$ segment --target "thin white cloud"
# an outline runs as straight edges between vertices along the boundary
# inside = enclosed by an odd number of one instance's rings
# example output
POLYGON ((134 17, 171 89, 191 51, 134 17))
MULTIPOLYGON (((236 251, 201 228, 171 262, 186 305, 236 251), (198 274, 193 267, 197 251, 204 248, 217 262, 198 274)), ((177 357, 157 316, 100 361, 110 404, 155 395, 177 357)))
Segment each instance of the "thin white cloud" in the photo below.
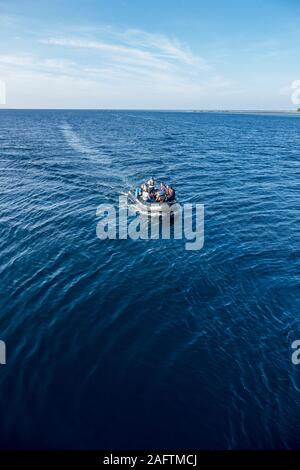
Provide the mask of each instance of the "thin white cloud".
POLYGON ((39 42, 50 45, 76 48, 93 49, 106 53, 121 54, 126 54, 137 59, 143 59, 141 60, 151 59, 151 55, 147 52, 140 50, 120 45, 112 44, 107 43, 98 41, 93 41, 81 39, 64 38, 60 39, 52 38, 39 40, 41 41, 39 42))
POLYGON ((212 97, 232 91, 235 86, 217 75, 205 60, 192 52, 178 40, 159 34, 154 34, 134 29, 119 32, 109 28, 97 31, 78 31, 77 37, 53 36, 38 39, 40 45, 35 54, 0 55, 0 72, 7 80, 9 90, 13 90, 10 96, 20 101, 23 95, 29 97, 35 103, 40 99, 59 107, 61 102, 68 107, 165 107, 172 108, 186 102, 185 108, 212 97), (20 92, 19 83, 23 84, 20 92))
POLYGON ((135 29, 130 29, 120 32, 109 28, 98 30, 98 34, 106 34, 106 40, 92 40, 83 36, 79 37, 52 37, 38 40, 42 44, 62 49, 73 49, 77 50, 84 49, 92 51, 90 55, 77 54, 79 62, 77 69, 77 73, 81 70, 95 79, 98 71, 100 81, 112 80, 115 84, 116 81, 128 80, 128 85, 146 85, 158 88, 168 87, 179 91, 184 88, 197 88, 197 83, 203 80, 203 73, 207 74, 210 68, 204 59, 194 54, 177 40, 161 34, 154 34, 135 29))
MULTIPOLYGON (((206 60, 202 57, 191 52, 191 51, 187 45, 183 44, 176 38, 170 38, 163 34, 151 33, 135 28, 131 28, 124 31, 117 30, 110 26, 106 25, 101 27, 90 29, 90 32, 97 34, 103 35, 113 41, 125 44, 134 47, 138 47, 146 50, 150 50, 158 56, 163 57, 167 59, 180 61, 187 64, 196 66, 203 69, 209 69, 210 67, 206 60)), ((85 28, 77 27, 77 31, 84 32, 85 28)))
MULTIPOLYGON (((170 69, 170 67, 174 64, 172 60, 176 60, 178 64, 187 62, 188 58, 182 50, 182 56, 180 56, 179 51, 173 52, 171 56, 170 50, 162 56, 162 49, 158 52, 156 51, 148 45, 147 50, 135 47, 129 47, 123 44, 118 44, 74 38, 50 38, 40 40, 41 43, 54 46, 59 46, 80 49, 88 49, 98 51, 100 55, 107 58, 112 62, 117 62, 138 65, 142 67, 154 68, 164 70, 170 69)), ((190 60, 189 65, 200 66, 200 60, 198 65, 190 60)))
POLYGON ((25 55, 17 54, 0 54, 0 64, 6 66, 20 67, 22 68, 35 70, 36 69, 55 72, 55 71, 62 72, 66 72, 68 68, 75 65, 74 61, 58 58, 40 59, 31 54, 23 54, 25 55))
POLYGON ((0 63, 8 65, 17 66, 23 66, 27 67, 28 66, 32 66, 34 61, 31 55, 19 55, 1 54, 0 57, 0 63))
POLYGON ((150 33, 137 29, 128 29, 122 36, 126 42, 135 44, 146 48, 150 47, 159 52, 163 57, 181 62, 204 69, 208 69, 209 67, 206 61, 202 58, 192 53, 187 47, 182 45, 177 39, 171 39, 164 35, 150 33))
POLYGON ((120 32, 110 27, 99 29, 100 34, 105 34, 106 40, 92 40, 82 37, 78 38, 68 37, 59 38, 52 37, 45 39, 41 39, 40 42, 48 45, 92 49, 100 51, 98 52, 122 55, 135 60, 139 60, 144 62, 149 61, 153 65, 162 68, 166 67, 162 65, 167 62, 183 64, 203 70, 208 70, 210 65, 201 57, 192 53, 187 46, 182 45, 177 39, 171 39, 162 34, 155 34, 137 29, 130 29, 120 32), (107 37, 112 41, 107 41, 107 37))
POLYGON ((52 58, 50 59, 44 59, 39 61, 38 64, 47 68, 58 70, 66 70, 66 68, 77 65, 74 61, 64 59, 56 58, 52 58))

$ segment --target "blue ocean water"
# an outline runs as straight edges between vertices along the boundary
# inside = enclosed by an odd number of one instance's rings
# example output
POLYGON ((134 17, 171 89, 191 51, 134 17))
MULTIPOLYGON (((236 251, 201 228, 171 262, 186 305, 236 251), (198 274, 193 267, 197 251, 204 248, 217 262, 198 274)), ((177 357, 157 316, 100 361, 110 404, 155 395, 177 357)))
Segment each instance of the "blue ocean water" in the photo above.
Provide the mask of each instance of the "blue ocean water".
POLYGON ((250 449, 299 448, 300 416, 300 367, 291 363, 291 341, 300 338, 299 260, 300 116, 290 114, 210 113, 117 111, 52 111, 0 110, 0 337, 7 345, 7 364, 0 366, 0 448, 136 449, 140 448, 205 449, 250 449), (205 244, 201 251, 187 251, 182 240, 99 240, 96 236, 96 207, 102 203, 118 204, 118 195, 152 174, 173 183, 180 202, 204 203, 205 207, 205 244))

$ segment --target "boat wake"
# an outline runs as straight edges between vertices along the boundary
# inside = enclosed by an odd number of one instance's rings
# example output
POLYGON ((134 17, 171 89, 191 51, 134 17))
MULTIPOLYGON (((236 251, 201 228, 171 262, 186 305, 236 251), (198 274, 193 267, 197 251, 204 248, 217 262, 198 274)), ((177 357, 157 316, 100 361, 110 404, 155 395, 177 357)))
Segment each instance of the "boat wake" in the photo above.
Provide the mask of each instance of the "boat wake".
POLYGON ((111 163, 109 159, 102 154, 101 154, 87 143, 83 138, 79 136, 77 132, 76 132, 69 124, 65 123, 59 127, 68 145, 75 151, 97 160, 97 163, 106 164, 106 165, 111 163))

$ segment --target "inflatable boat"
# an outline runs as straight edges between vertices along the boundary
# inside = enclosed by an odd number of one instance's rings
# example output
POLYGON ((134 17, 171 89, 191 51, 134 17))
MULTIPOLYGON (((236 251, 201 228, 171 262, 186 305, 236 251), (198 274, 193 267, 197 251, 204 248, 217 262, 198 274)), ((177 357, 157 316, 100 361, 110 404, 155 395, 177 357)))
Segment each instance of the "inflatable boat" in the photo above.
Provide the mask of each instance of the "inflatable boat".
POLYGON ((136 198, 133 192, 129 190, 128 195, 128 199, 141 213, 145 213, 157 215, 161 215, 170 213, 175 214, 178 210, 179 207, 176 200, 168 201, 162 203, 160 202, 145 202, 140 198, 136 198))

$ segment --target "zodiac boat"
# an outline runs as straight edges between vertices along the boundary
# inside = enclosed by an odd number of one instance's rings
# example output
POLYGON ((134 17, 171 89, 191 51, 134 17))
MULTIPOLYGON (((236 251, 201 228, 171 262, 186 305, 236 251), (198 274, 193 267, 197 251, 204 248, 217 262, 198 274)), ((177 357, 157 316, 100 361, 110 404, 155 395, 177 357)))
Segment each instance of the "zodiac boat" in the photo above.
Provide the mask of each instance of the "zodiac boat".
POLYGON ((128 199, 132 204, 136 206, 138 210, 142 213, 146 213, 156 215, 161 215, 170 213, 171 214, 175 214, 178 210, 178 205, 175 199, 169 202, 167 201, 162 203, 158 202, 145 202, 140 198, 136 198, 133 191, 128 191, 128 199))

